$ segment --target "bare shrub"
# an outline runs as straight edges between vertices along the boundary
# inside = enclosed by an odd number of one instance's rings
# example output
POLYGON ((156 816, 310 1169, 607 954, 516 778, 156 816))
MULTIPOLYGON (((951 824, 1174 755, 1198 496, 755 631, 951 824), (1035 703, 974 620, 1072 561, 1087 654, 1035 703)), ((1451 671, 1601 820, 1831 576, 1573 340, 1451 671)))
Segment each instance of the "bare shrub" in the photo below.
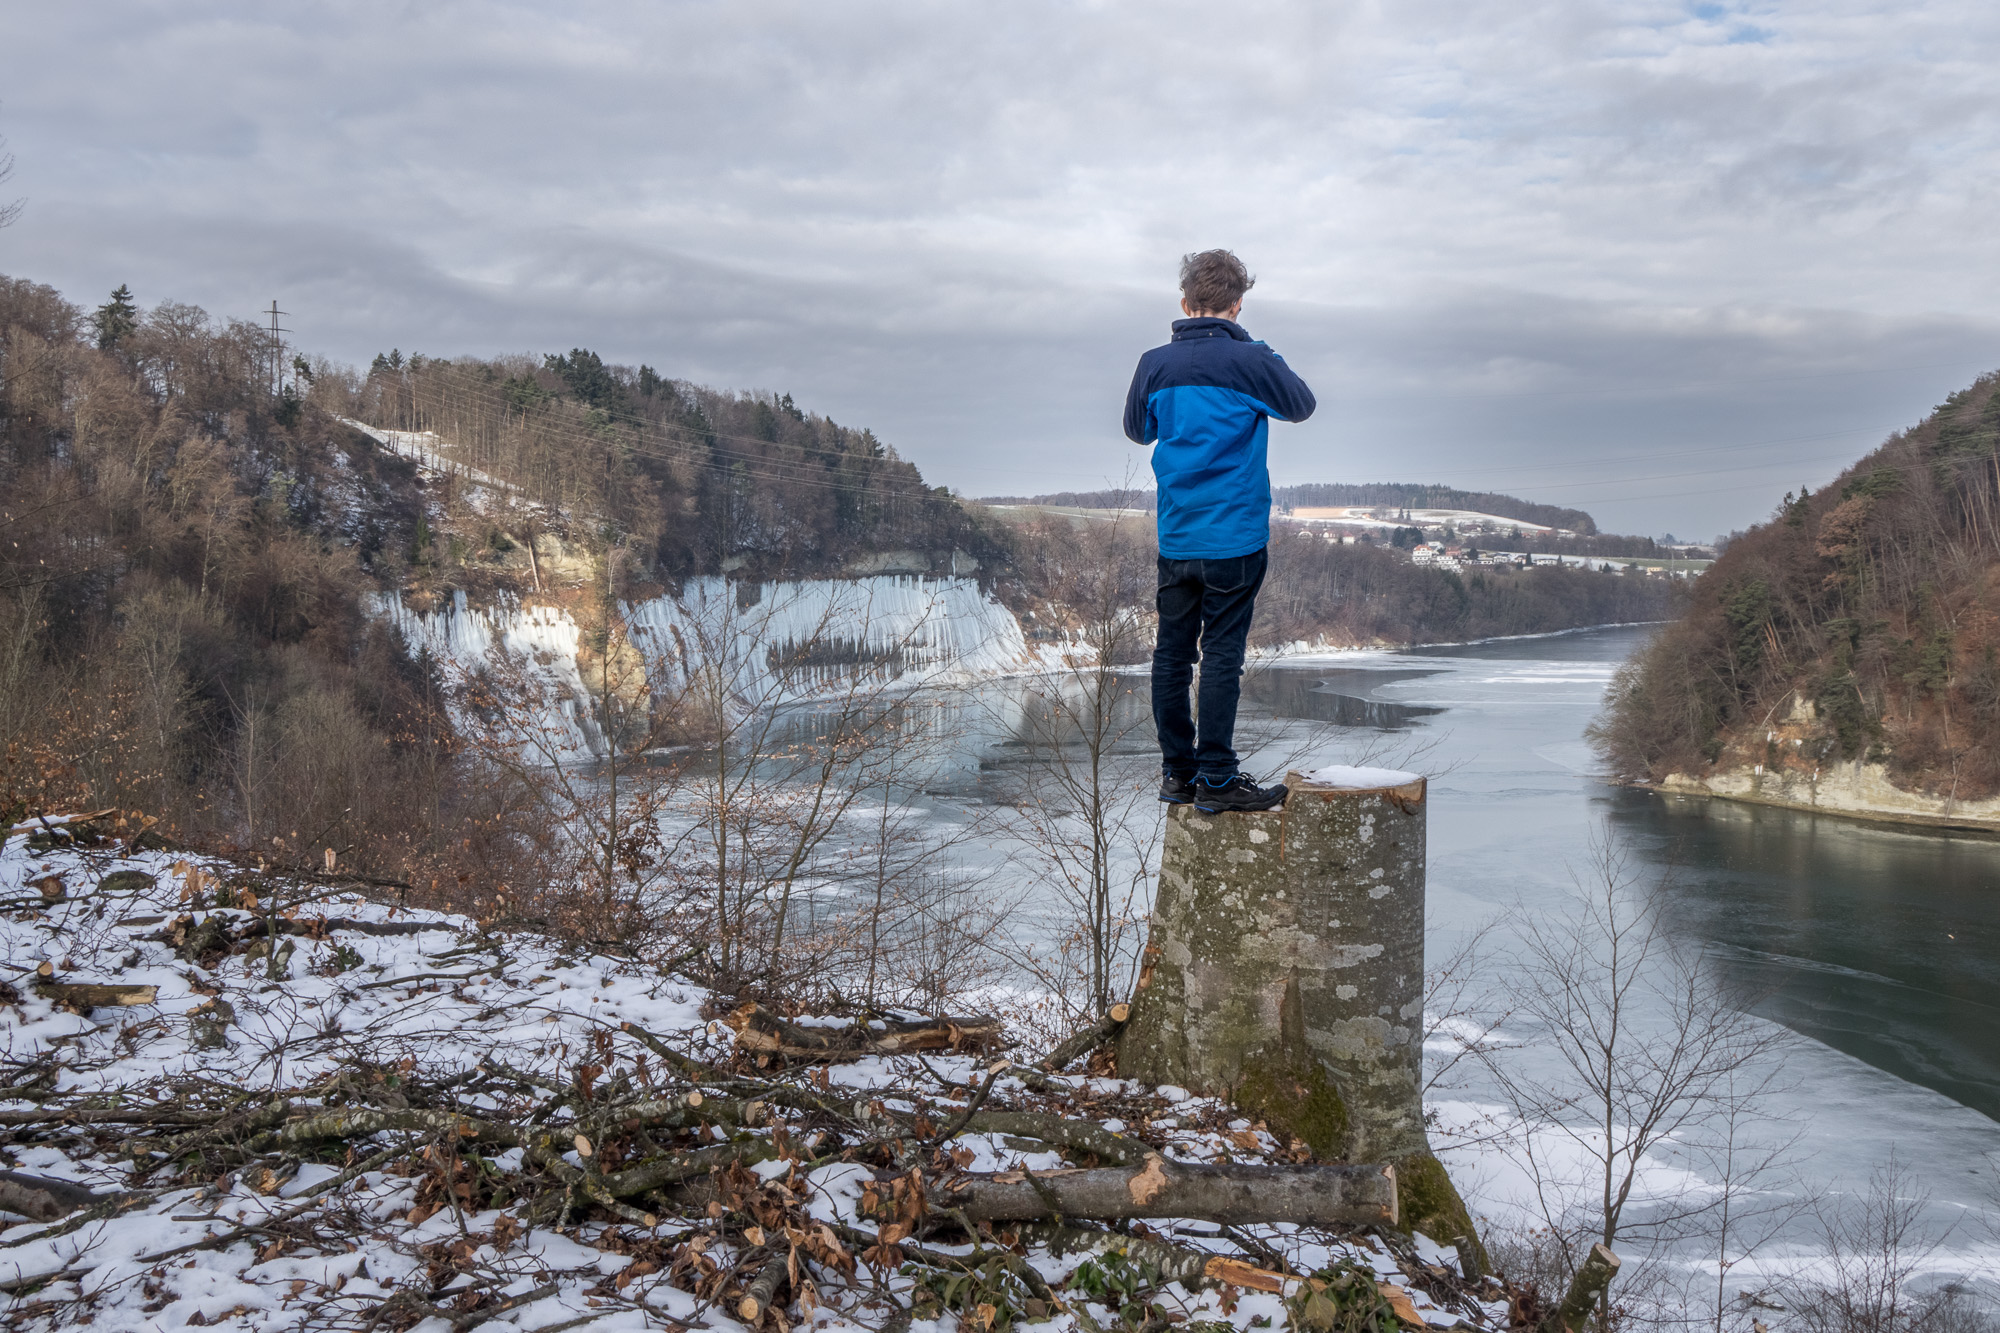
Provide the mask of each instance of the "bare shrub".
MULTIPOLYGON (((1592 1243, 1639 1253, 1620 1274, 1620 1293, 1663 1295, 1668 1281, 1655 1262, 1668 1246, 1714 1216, 1715 1196, 1688 1189, 1649 1193, 1641 1177, 1650 1164, 1739 1132, 1777 1085, 1787 1033, 1746 1013, 1699 949, 1670 932, 1653 905, 1639 897, 1625 856, 1608 841, 1599 841, 1576 896, 1560 915, 1525 917, 1507 989, 1511 1027, 1527 1030, 1540 1061, 1489 1045, 1479 1055, 1517 1123, 1510 1153, 1533 1182, 1532 1206, 1569 1279, 1592 1243)), ((1598 1326, 1610 1328, 1609 1297, 1598 1311, 1598 1326)))
POLYGON ((1154 568, 1151 526, 1115 512, 1109 519, 1075 521, 1049 516, 1033 526, 1023 544, 1025 569, 1063 626, 1053 666, 1027 683, 1016 736, 1025 756, 1008 797, 1013 832, 1026 851, 1035 882, 1057 905, 1052 927, 1014 945, 1016 961, 1042 986, 1061 1012, 1060 1027, 1092 1023, 1125 994, 1137 958, 1145 885, 1161 830, 1160 808, 1149 789, 1156 780, 1148 679, 1125 668, 1150 656, 1155 620, 1149 608, 1154 568))
POLYGON ((1988 1333, 1996 1324, 1969 1293, 1946 1284, 1920 1285, 1919 1279, 1949 1235, 1926 1229, 1923 1218, 1931 1199, 1909 1167, 1893 1158, 1870 1176, 1865 1192, 1852 1196, 1832 1193, 1815 1207, 1825 1258, 1791 1278, 1783 1287, 1791 1313, 1786 1328, 1812 1333, 1988 1333))

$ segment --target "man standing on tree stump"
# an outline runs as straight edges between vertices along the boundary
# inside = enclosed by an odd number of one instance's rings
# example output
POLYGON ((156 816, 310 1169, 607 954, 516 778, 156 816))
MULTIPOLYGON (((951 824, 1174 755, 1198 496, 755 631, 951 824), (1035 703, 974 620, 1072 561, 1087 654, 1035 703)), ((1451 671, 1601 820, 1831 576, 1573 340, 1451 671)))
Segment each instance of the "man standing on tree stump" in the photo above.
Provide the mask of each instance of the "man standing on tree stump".
POLYGON ((1253 279, 1240 259, 1225 249, 1186 255, 1180 273, 1183 318, 1173 322, 1172 341, 1142 355, 1127 398, 1124 431, 1137 444, 1156 444, 1152 461, 1157 483, 1159 629, 1152 665, 1152 702, 1163 759, 1160 800, 1211 812, 1273 809, 1285 800, 1286 786, 1262 787, 1238 771, 1233 735, 1249 627, 1266 569, 1271 500, 1266 455, 1269 418, 1303 422, 1317 406, 1310 390, 1271 348, 1251 337, 1236 321, 1253 279), (1197 722, 1188 697, 1197 661, 1201 667, 1197 722))

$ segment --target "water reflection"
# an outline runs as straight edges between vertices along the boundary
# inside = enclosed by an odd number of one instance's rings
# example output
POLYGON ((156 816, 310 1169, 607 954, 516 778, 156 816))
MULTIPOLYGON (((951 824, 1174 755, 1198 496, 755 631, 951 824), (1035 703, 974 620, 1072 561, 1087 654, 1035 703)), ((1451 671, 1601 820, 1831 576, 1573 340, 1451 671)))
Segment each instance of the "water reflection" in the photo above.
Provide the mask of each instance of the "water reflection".
POLYGON ((1244 696, 1247 702, 1278 717, 1316 721, 1335 725, 1387 731, 1405 729, 1418 719, 1442 712, 1442 708, 1397 702, 1379 697, 1378 690, 1440 673, 1435 669, 1396 670, 1355 667, 1305 669, 1279 665, 1250 671, 1244 680, 1244 696))
POLYGON ((2000 1119, 2000 891, 2000 845, 1990 840, 1918 833, 1777 809, 1692 798, 1619 791, 1606 805, 1623 841, 1666 875, 1673 909, 1688 929, 1715 946, 1736 978, 1751 991, 1755 1011, 1875 1066, 2000 1119))

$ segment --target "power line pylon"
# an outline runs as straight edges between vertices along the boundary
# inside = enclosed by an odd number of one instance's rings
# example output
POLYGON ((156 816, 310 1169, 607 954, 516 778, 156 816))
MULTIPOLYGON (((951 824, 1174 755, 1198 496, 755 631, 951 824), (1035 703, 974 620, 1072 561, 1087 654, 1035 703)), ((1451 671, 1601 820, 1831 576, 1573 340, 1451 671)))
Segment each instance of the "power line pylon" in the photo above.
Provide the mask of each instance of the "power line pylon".
POLYGON ((269 322, 268 332, 271 373, 270 389, 274 400, 282 392, 284 363, 283 358, 284 346, 283 335, 291 331, 280 326, 279 318, 289 313, 280 310, 274 297, 268 312, 269 322))

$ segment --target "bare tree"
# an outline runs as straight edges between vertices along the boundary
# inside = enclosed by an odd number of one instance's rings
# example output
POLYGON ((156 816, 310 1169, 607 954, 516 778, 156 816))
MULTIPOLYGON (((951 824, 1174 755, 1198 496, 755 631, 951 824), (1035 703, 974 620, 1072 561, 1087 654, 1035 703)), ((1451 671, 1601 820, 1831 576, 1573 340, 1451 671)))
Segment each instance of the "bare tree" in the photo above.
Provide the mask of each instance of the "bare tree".
MULTIPOLYGON (((10 226, 17 220, 24 208, 26 200, 22 198, 0 205, 0 230, 10 226)), ((0 137, 0 185, 4 185, 12 176, 15 164, 15 156, 10 152, 5 151, 6 141, 4 137, 0 137)))
POLYGON ((1798 1187, 1792 1163, 1805 1129, 1781 1124, 1766 1108, 1769 1090, 1756 1099, 1736 1096, 1739 1074, 1731 1072, 1714 1116, 1686 1147, 1708 1188, 1707 1207, 1694 1218, 1696 1236, 1713 1247, 1713 1285, 1694 1296, 1709 1299, 1707 1323, 1713 1333, 1722 1333, 1733 1303, 1730 1298, 1730 1272, 1777 1238, 1810 1204, 1810 1197, 1798 1187))
MULTIPOLYGON (((1443 960, 1427 963, 1424 1000, 1425 1096, 1453 1086, 1461 1066, 1477 1061, 1491 1049, 1496 1033, 1511 1015, 1511 1011, 1490 1012, 1478 990, 1483 969, 1483 952, 1498 922, 1488 921, 1463 938, 1443 960)), ((1426 922, 1426 935, 1436 935, 1441 924, 1434 920, 1426 922)))
MULTIPOLYGON (((1553 1243, 1565 1281, 1593 1243, 1661 1250, 1713 1206, 1713 1197, 1692 1193, 1662 1198, 1641 1191, 1641 1176, 1662 1154, 1755 1108, 1771 1091, 1783 1067, 1777 1058, 1789 1035, 1744 1011, 1704 954, 1669 930, 1652 905, 1639 896, 1625 855, 1607 840, 1598 840, 1577 895, 1561 914, 1525 918, 1507 988, 1516 1026, 1530 1027, 1540 1061, 1488 1046, 1480 1055, 1517 1121, 1515 1156, 1533 1182, 1535 1208, 1553 1243)), ((1610 1328, 1609 1298, 1599 1303, 1598 1326, 1610 1328)), ((1641 1274, 1628 1267, 1621 1280, 1628 1291, 1641 1274)))
POLYGON ((1801 1269, 1784 1285, 1792 1316, 1788 1326, 1807 1333, 1990 1333, 1995 1326, 1964 1293, 1946 1285, 1922 1291, 1914 1283, 1950 1234, 1926 1230, 1922 1220, 1931 1200, 1908 1167, 1893 1157, 1871 1175, 1867 1191, 1850 1202, 1833 1192, 1818 1206, 1819 1225, 1825 1248, 1824 1260, 1801 1269))
POLYGON ((1129 668, 1148 659, 1152 639, 1150 535, 1120 510, 1107 518, 1074 522, 1053 516, 1039 522, 1024 543, 1030 580, 1068 620, 1051 668, 1029 682, 1020 735, 1027 758, 1013 802, 1019 836, 1042 873, 1037 877, 1061 903, 1068 922, 1056 940, 1023 944, 1018 954, 1063 1006, 1065 1022, 1091 1021, 1122 997, 1136 951, 1136 903, 1141 897, 1160 831, 1160 807, 1148 789, 1157 779, 1157 765, 1136 759, 1153 745, 1147 680, 1129 668), (1071 999, 1075 981, 1082 982, 1082 995, 1071 999))

